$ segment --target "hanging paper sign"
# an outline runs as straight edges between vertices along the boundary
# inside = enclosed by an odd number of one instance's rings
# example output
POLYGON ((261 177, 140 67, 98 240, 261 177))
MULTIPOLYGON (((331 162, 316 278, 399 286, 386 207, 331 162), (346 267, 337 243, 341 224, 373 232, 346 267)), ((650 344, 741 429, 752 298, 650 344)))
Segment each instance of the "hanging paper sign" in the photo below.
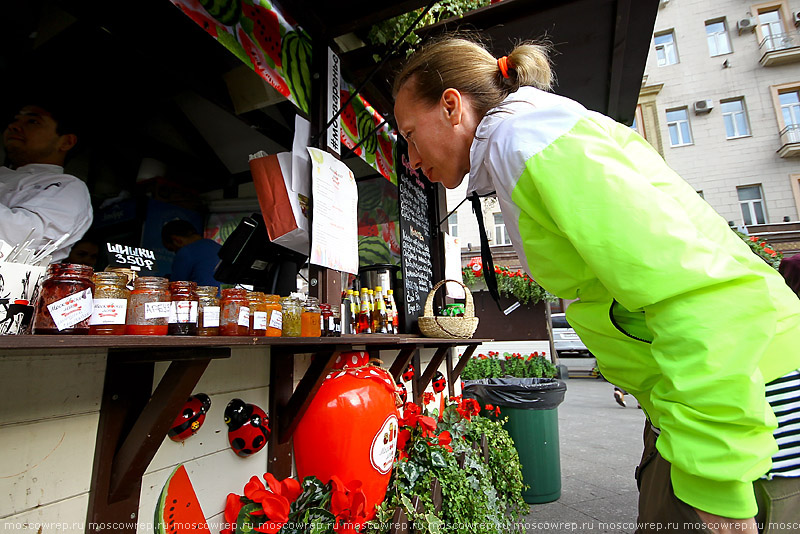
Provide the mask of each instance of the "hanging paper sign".
POLYGON ((125 268, 135 271, 141 271, 142 274, 155 272, 156 268, 156 259, 154 251, 139 247, 133 247, 125 245, 106 243, 107 255, 109 266, 125 268))
MULTIPOLYGON (((380 114, 359 94, 346 106, 341 115, 341 142, 344 147, 351 149, 361 142, 354 152, 358 155, 368 164, 392 183, 397 184, 397 176, 394 166, 394 147, 398 136, 384 121, 384 117, 380 114), (382 124, 379 129, 375 128, 382 124)), ((356 88, 342 79, 341 84, 342 88, 340 102, 344 104, 356 88)))
POLYGON ((289 23, 286 18, 274 5, 263 0, 249 2, 229 1, 201 2, 197 0, 171 0, 173 4, 242 61, 250 67, 263 79, 305 113, 309 114, 311 89, 311 39, 303 30, 289 23))

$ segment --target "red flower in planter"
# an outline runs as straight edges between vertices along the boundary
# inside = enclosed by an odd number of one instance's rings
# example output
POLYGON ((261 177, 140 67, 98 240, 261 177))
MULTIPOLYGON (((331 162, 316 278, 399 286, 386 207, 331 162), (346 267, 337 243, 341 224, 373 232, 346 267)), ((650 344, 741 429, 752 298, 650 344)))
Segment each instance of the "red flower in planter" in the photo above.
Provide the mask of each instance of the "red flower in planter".
POLYGON ((429 392, 424 392, 423 395, 422 399, 424 404, 427 404, 434 401, 435 400, 435 396, 433 393, 429 392))
POLYGON ((449 431, 444 431, 439 434, 438 439, 438 445, 450 452, 454 452, 450 444, 452 440, 452 437, 449 431))
POLYGON ((268 520, 253 531, 273 534, 278 532, 288 520, 290 505, 302 492, 299 482, 289 477, 280 482, 270 473, 265 473, 264 478, 269 487, 269 491, 257 476, 253 476, 244 488, 245 497, 260 504, 264 510, 260 513, 255 513, 251 515, 265 515, 268 520))
POLYGON ((229 527, 235 527, 238 516, 243 505, 243 503, 240 496, 232 493, 227 495, 224 513, 226 528, 221 529, 220 534, 234 534, 234 530, 229 527))
POLYGON ((366 496, 361 488, 362 484, 361 481, 351 481, 346 487, 337 476, 331 478, 332 487, 331 502, 331 511, 336 518, 336 522, 334 526, 334 531, 338 534, 349 532, 358 532, 366 521, 366 515, 365 511, 366 501, 366 496))

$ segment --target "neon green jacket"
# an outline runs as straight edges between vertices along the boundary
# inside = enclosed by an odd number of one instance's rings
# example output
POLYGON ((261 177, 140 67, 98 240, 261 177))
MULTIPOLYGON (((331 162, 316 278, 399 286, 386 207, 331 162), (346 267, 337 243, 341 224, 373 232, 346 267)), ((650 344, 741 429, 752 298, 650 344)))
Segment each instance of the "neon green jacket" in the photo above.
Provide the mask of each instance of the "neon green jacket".
POLYGON ((656 447, 672 465, 671 475, 675 494, 686 503, 710 513, 733 518, 752 517, 757 510, 751 482, 767 473, 777 446, 772 435, 777 420, 765 399, 764 384, 800 367, 800 302, 777 272, 756 256, 694 189, 669 168, 658 153, 634 131, 565 98, 525 86, 481 120, 471 150, 470 193, 496 191, 509 235, 528 273, 547 290, 564 299, 579 299, 566 310, 570 323, 596 357, 604 377, 635 395, 654 426, 662 430, 656 447))

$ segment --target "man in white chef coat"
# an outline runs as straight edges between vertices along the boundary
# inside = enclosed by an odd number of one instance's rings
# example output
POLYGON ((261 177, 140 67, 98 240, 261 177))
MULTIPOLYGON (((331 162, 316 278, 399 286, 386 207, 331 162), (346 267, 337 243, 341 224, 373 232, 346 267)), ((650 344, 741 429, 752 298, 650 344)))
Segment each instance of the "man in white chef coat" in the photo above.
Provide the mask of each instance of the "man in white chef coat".
POLYGON ((54 242, 67 233, 71 234, 53 254, 53 261, 59 261, 67 256, 72 245, 79 240, 92 224, 93 216, 89 192, 83 181, 64 172, 64 164, 67 153, 77 144, 77 136, 67 114, 60 112, 55 104, 26 105, 19 110, 3 132, 3 142, 8 166, 0 166, 0 238, 13 246, 25 240, 33 228, 30 238, 35 240, 30 248, 40 248, 50 240, 54 242))

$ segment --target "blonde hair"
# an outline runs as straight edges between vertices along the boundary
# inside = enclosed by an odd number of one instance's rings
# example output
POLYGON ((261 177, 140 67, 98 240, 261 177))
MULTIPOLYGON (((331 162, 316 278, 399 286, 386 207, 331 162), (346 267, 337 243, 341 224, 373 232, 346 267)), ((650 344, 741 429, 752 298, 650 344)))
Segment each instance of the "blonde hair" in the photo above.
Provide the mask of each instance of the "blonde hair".
POLYGON ((498 65, 498 61, 482 44, 464 37, 446 36, 423 46, 412 55, 394 81, 393 92, 394 97, 406 83, 413 83, 416 98, 432 105, 438 101, 445 89, 452 88, 471 97, 474 109, 481 115, 500 104, 508 95, 523 86, 530 86, 549 91, 554 80, 548 53, 549 46, 530 42, 523 42, 516 46, 508 56, 508 78, 504 77, 498 65))

